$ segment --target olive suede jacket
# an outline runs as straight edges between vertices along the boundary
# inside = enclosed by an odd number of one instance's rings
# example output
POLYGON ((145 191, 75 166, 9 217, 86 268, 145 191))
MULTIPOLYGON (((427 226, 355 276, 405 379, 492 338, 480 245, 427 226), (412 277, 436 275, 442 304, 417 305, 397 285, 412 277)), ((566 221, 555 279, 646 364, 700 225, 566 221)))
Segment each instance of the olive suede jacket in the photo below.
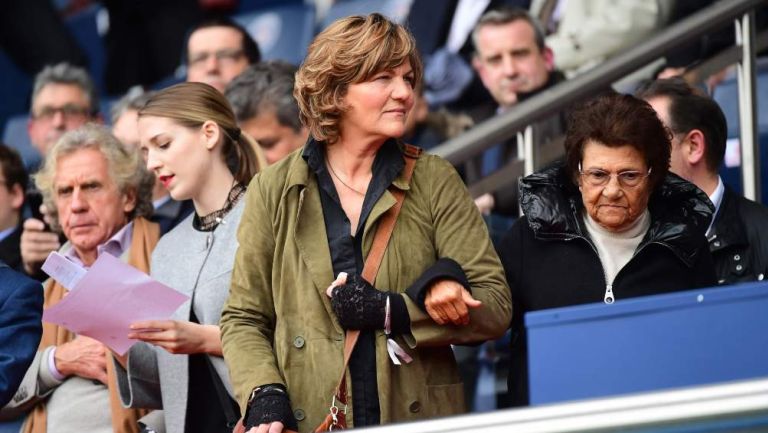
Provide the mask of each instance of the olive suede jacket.
MULTIPOLYGON (((236 256, 229 299, 224 308, 221 321, 223 348, 237 398, 244 412, 250 392, 259 385, 278 383, 286 386, 301 431, 312 429, 325 418, 343 366, 344 331, 337 321, 325 291, 334 278, 323 218, 317 180, 301 156, 301 148, 284 160, 258 174, 248 188, 245 210, 238 233, 239 248, 236 256)), ((466 326, 438 326, 410 297, 405 296, 412 332, 396 339, 414 359, 410 364, 395 366, 388 358, 384 333, 376 331, 377 377, 382 423, 456 414, 464 411, 463 392, 450 344, 470 343, 497 338, 508 328, 511 318, 511 299, 500 262, 493 248, 483 221, 461 180, 451 165, 437 156, 423 155, 417 162, 410 186, 400 176, 393 181, 392 186, 406 191, 405 200, 374 285, 379 289, 402 293, 438 259, 448 257, 459 263, 467 276, 474 297, 484 304, 470 312, 470 324, 466 326)), ((363 249, 367 256, 377 224, 383 214, 396 203, 394 197, 387 190, 374 206, 364 228, 363 249)), ((347 421, 353 419, 351 406, 347 413, 347 421)))

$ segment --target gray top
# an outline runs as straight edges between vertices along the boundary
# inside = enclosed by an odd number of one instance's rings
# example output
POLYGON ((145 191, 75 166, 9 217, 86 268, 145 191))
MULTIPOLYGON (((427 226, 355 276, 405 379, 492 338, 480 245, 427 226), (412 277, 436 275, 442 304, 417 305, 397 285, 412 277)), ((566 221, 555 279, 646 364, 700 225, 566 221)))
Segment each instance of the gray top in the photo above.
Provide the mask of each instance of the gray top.
MULTIPOLYGON (((81 432, 108 433, 113 432, 109 391, 106 386, 97 381, 73 375, 60 380, 51 375, 48 360, 54 347, 51 346, 37 353, 22 382, 11 401, 0 410, 0 419, 6 420, 15 418, 27 413, 39 403, 44 402, 47 408, 47 433, 77 433, 81 432)), ((131 245, 131 235, 119 241, 127 247, 122 249, 121 260, 127 261, 129 254, 127 246, 131 245)), ((73 247, 68 241, 58 251, 66 255, 73 247)), ((113 237, 103 246, 116 239, 113 237)))
POLYGON ((39 403, 46 400, 47 433, 77 433, 81 432, 112 433, 111 413, 108 388, 101 383, 73 375, 60 382, 51 375, 48 365, 48 358, 53 347, 49 347, 42 351, 38 351, 19 388, 10 403, 2 409, 2 419, 11 419, 27 412, 39 403))
MULTIPOLYGON (((245 204, 244 196, 213 232, 201 232, 194 229, 192 224, 193 214, 164 236, 160 240, 152 255, 152 276, 161 282, 192 297, 192 302, 185 302, 172 316, 173 320, 188 321, 193 302, 195 313, 201 324, 218 325, 223 305, 228 296, 235 255, 238 245, 236 234, 245 204)), ((116 368, 121 398, 125 407, 163 408, 167 433, 184 433, 189 381, 188 374, 188 355, 172 355, 163 349, 139 342, 129 352, 127 372, 116 363, 116 368)), ((212 362, 227 390, 233 395, 228 372, 222 357, 210 356, 212 362)), ((211 405, 220 405, 217 395, 211 395, 211 405)))

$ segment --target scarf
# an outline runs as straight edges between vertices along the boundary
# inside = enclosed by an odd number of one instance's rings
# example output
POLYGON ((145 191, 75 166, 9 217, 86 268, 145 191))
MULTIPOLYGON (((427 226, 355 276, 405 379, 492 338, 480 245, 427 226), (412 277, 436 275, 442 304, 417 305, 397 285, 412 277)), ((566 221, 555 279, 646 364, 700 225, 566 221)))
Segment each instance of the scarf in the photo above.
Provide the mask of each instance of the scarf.
MULTIPOLYGON (((151 254, 160 237, 159 226, 143 218, 139 217, 134 220, 133 234, 130 247, 128 251, 128 264, 148 274, 149 272, 151 254)), ((107 351, 106 360, 113 432, 118 433, 139 433, 138 420, 148 412, 143 409, 127 409, 123 407, 118 391, 116 375, 111 353, 107 351)), ((64 328, 54 324, 45 322, 43 326, 43 333, 39 348, 40 352, 50 346, 57 346, 68 342, 75 338, 74 334, 64 328)), ((24 425, 23 433, 47 433, 47 416, 45 404, 38 404, 29 414, 24 425)), ((45 289, 44 308, 51 307, 60 301, 66 293, 66 289, 51 278, 47 283, 45 289)))

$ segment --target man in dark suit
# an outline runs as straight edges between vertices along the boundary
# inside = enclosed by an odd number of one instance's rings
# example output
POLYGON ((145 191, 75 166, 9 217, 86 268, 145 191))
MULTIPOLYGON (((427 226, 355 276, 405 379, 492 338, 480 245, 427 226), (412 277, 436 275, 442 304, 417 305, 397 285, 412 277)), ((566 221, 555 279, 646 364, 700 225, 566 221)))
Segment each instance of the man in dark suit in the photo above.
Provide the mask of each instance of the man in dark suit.
POLYGON ((732 284, 749 281, 763 281, 768 273, 768 208, 741 196, 723 182, 719 175, 719 170, 725 157, 727 133, 726 118, 718 104, 708 96, 693 88, 681 78, 656 80, 639 89, 637 95, 647 101, 657 112, 659 117, 672 132, 670 171, 693 183, 708 195, 715 207, 713 219, 706 233, 719 284, 732 284))
POLYGON ((11 269, 4 262, 0 261, 0 406, 4 406, 14 395, 37 351, 42 332, 42 325, 41 320, 43 301, 43 290, 39 283, 11 269))
POLYGON ((13 269, 20 270, 22 265, 20 252, 21 222, 21 214, 24 202, 28 176, 25 170, 22 160, 17 152, 4 144, 0 144, 0 259, 13 269))

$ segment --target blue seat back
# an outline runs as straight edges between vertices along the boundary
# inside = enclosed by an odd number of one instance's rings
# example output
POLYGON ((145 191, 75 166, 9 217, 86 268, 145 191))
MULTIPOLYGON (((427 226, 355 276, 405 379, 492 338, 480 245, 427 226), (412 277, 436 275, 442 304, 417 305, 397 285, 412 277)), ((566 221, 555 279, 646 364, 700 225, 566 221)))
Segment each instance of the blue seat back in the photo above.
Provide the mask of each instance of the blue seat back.
POLYGON ((404 23, 410 9, 411 1, 407 0, 356 0, 352 1, 341 1, 334 3, 323 20, 321 27, 322 30, 338 19, 344 17, 352 15, 367 15, 371 13, 378 12, 398 23, 404 23))
POLYGON ((27 130, 27 126, 29 119, 29 115, 24 114, 13 116, 7 120, 3 134, 3 142, 18 151, 24 162, 25 166, 29 170, 38 167, 42 159, 40 154, 30 141, 27 130))
POLYGON ((97 89, 101 95, 105 94, 104 76, 106 65, 106 54, 103 40, 99 30, 99 22, 103 9, 100 5, 94 4, 81 11, 65 20, 65 24, 72 34, 78 44, 88 57, 89 67, 88 69, 91 76, 97 89))
POLYGON ((4 125, 9 118, 28 111, 29 98, 32 91, 32 79, 17 66, 6 54, 4 50, 0 47, 0 102, 0 125, 4 125))
POLYGON ((245 14, 258 11, 267 8, 277 7, 282 5, 295 4, 304 4, 303 0, 239 0, 234 14, 245 14))
POLYGON ((247 29, 249 33, 258 43, 264 60, 282 60, 297 65, 303 60, 307 47, 314 36, 314 30, 315 10, 313 6, 301 4, 290 4, 284 6, 261 10, 257 12, 233 16, 233 19, 247 29))
MULTIPOLYGON (((726 162, 721 169, 720 174, 724 182, 739 192, 743 191, 741 175, 741 165, 729 166, 728 163, 730 159, 728 154, 738 154, 738 150, 740 132, 738 87, 736 77, 726 80, 715 88, 713 97, 725 114, 728 125, 729 146, 727 151, 726 162)), ((760 150, 762 203, 768 203, 768 58, 762 58, 757 60, 757 83, 756 90, 757 116, 756 120, 760 150)), ((741 161, 739 156, 736 160, 741 161)))

